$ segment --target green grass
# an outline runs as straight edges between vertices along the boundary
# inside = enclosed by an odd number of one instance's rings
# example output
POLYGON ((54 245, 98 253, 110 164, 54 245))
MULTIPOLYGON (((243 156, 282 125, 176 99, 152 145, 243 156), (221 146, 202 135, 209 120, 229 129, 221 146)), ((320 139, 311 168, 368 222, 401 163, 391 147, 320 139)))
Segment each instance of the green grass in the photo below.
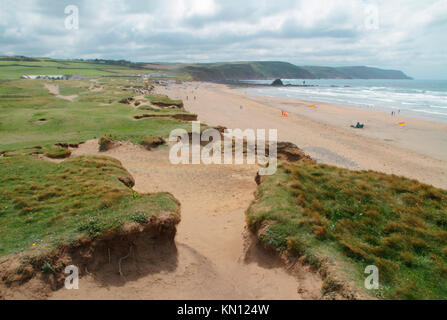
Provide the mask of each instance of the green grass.
POLYGON ((0 79, 18 79, 23 75, 71 75, 94 76, 110 76, 124 74, 132 74, 149 73, 154 71, 149 69, 133 68, 112 64, 104 64, 85 61, 62 60, 48 59, 35 59, 38 61, 16 61, 0 60, 0 79))
POLYGON ((50 148, 49 146, 45 154, 47 157, 55 159, 61 159, 69 157, 71 155, 71 151, 69 149, 58 146, 51 146, 50 148))
POLYGON ((435 188, 406 178, 369 171, 354 171, 303 161, 292 164, 282 164, 275 175, 263 178, 263 182, 259 187, 257 199, 247 211, 247 220, 250 227, 255 229, 266 223, 270 225, 267 232, 261 235, 261 241, 275 247, 280 251, 286 251, 304 255, 310 264, 317 265, 324 255, 347 270, 337 270, 355 283, 362 290, 365 266, 376 265, 379 269, 380 291, 368 291, 380 298, 405 299, 447 299, 447 191, 435 188))
MULTIPOLYGON (((107 230, 118 228, 126 221, 140 222, 161 211, 177 213, 179 204, 170 194, 139 195, 119 181, 117 177, 129 175, 119 162, 110 158, 94 157, 77 157, 69 158, 58 164, 38 159, 30 154, 40 153, 52 158, 64 158, 70 155, 69 150, 55 144, 60 143, 76 144, 83 141, 107 136, 114 140, 142 143, 149 137, 160 137, 167 138, 173 129, 181 128, 191 131, 190 123, 169 118, 147 118, 135 121, 134 116, 155 111, 136 109, 132 106, 119 103, 121 99, 134 96, 133 92, 120 88, 143 85, 135 80, 119 78, 101 78, 95 83, 88 80, 75 81, 19 80, 0 80, 0 235, 0 256, 31 250, 47 252, 60 244, 69 243, 84 236, 95 237, 107 230), (72 103, 50 94, 44 86, 47 82, 59 86, 60 95, 79 95, 72 103), (92 84, 101 85, 104 89, 100 91, 88 90, 92 84)), ((170 114, 171 110, 166 109, 163 113, 170 114)))
POLYGON ((57 164, 39 160, 27 156, 1 157, 0 160, 0 225, 0 232, 2 236, 0 243, 0 256, 16 253, 29 249, 41 252, 47 252, 62 244, 68 244, 81 238, 94 238, 106 231, 120 228, 125 221, 143 222, 151 216, 163 212, 178 214, 179 204, 170 194, 162 193, 148 195, 135 193, 117 179, 130 175, 117 160, 106 157, 88 157, 84 156, 72 158, 57 164))
MULTIPOLYGON (((52 83, 59 85, 60 92, 76 93, 80 96, 72 102, 60 99, 48 93, 43 85, 49 81, 41 80, 28 80, 0 81, 0 151, 23 150, 37 146, 43 147, 43 153, 55 143, 62 142, 75 143, 112 134, 115 139, 140 143, 146 136, 155 136, 168 137, 172 129, 179 128, 190 130, 191 126, 186 122, 168 118, 150 118, 135 120, 134 116, 152 112, 160 114, 156 111, 137 109, 117 102, 123 98, 133 96, 130 91, 125 91, 115 88, 120 84, 108 79, 101 82, 104 87, 102 91, 89 91, 90 81, 56 81, 52 83)), ((168 110, 162 112, 167 114, 174 113, 174 111, 168 110)), ((135 83, 131 81, 124 81, 129 85, 135 83)))
POLYGON ((183 108, 183 101, 181 100, 173 100, 168 97, 169 96, 163 95, 156 95, 150 94, 152 95, 147 95, 146 97, 152 104, 160 106, 175 106, 179 108, 183 108))

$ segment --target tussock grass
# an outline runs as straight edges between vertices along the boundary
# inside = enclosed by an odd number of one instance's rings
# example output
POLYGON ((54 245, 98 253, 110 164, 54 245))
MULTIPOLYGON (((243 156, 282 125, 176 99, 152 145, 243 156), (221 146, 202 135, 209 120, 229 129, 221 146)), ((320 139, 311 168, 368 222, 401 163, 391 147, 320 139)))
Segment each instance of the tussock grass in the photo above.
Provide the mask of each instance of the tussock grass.
POLYGON ((159 95, 151 94, 145 96, 152 104, 163 107, 175 106, 179 108, 183 108, 183 101, 181 100, 173 100, 168 97, 169 96, 163 95, 159 95))
POLYGON ((309 257, 321 256, 322 251, 333 259, 353 265, 354 271, 351 275, 359 286, 363 286, 364 270, 367 265, 377 265, 380 273, 380 290, 375 292, 378 297, 402 299, 447 299, 447 191, 435 188, 406 178, 369 171, 353 171, 305 161, 295 163, 284 163, 275 175, 263 178, 263 182, 259 187, 257 198, 247 211, 247 220, 250 227, 255 228, 266 223, 271 224, 267 232, 261 236, 261 240, 281 251, 287 250, 309 257))
POLYGON ((110 150, 113 146, 114 142, 112 138, 111 137, 103 136, 105 137, 101 137, 99 141, 99 151, 103 152, 106 151, 110 150))
POLYGON ((160 137, 156 137, 150 136, 151 137, 146 137, 139 143, 147 149, 150 150, 153 148, 157 147, 166 143, 164 139, 160 137))
POLYGON ((69 157, 71 155, 71 151, 67 148, 65 148, 57 146, 52 146, 48 148, 45 155, 50 158, 57 159, 61 159, 69 157))

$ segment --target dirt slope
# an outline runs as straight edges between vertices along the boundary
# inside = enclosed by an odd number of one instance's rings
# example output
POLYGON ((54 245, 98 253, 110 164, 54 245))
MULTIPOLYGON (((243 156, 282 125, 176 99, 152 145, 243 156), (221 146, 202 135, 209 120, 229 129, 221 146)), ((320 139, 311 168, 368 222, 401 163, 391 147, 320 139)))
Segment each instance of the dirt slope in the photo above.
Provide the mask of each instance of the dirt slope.
MULTIPOLYGON (((52 295, 51 299, 316 299, 320 298, 321 281, 319 276, 301 267, 295 276, 287 273, 279 261, 254 245, 250 235, 245 230, 245 210, 253 198, 256 187, 254 179, 258 167, 241 165, 170 165, 168 157, 168 148, 162 147, 150 152, 131 144, 124 144, 103 154, 118 158, 123 165, 136 179, 135 189, 139 192, 149 192, 164 191, 170 192, 181 202, 182 220, 178 227, 175 251, 169 250, 156 255, 151 259, 138 260, 130 258, 122 262, 123 273, 129 275, 125 281, 114 269, 105 272, 100 279, 91 276, 81 277, 79 290, 61 289, 52 295)), ((89 141, 73 152, 74 155, 87 154, 98 154, 98 141, 89 141)))

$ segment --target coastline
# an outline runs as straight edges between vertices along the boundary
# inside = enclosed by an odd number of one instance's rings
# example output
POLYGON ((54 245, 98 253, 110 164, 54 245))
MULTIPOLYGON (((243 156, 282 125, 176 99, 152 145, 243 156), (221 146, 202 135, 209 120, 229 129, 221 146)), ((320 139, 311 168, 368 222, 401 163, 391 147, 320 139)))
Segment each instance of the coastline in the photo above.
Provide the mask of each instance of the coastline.
POLYGON ((341 80, 322 80, 306 82, 306 87, 316 87, 315 89, 303 87, 297 80, 284 80, 284 86, 276 87, 270 85, 271 81, 267 84, 255 83, 253 87, 235 86, 240 91, 255 95, 281 98, 286 97, 314 103, 321 103, 365 110, 377 111, 389 114, 393 111, 407 116, 439 123, 447 124, 447 105, 445 101, 445 90, 447 86, 447 81, 439 80, 341 80))
POLYGON ((252 100, 266 104, 271 107, 301 116, 319 122, 329 125, 341 128, 350 128, 350 125, 354 125, 358 122, 365 124, 364 130, 355 130, 353 133, 366 137, 373 138, 385 141, 397 147, 407 149, 438 160, 447 161, 447 123, 427 120, 410 115, 404 115, 404 112, 392 116, 388 113, 383 112, 370 109, 363 109, 355 107, 289 98, 269 97, 252 94, 248 94, 252 100), (399 122, 404 122, 406 126, 400 127, 399 122), (439 148, 444 142, 446 149, 439 148), (444 139, 441 133, 445 134, 444 139), (317 108, 310 108, 314 106, 317 108))
POLYGON ((184 99, 186 110, 198 114, 199 120, 211 125, 222 125, 229 128, 278 129, 278 140, 292 142, 317 161, 328 164, 358 170, 373 170, 412 178, 431 185, 447 189, 447 148, 438 148, 447 144, 447 124, 440 123, 398 115, 393 117, 380 112, 304 101, 290 98, 276 98, 254 95, 231 89, 225 85, 202 82, 191 82, 198 90, 179 88, 173 85, 168 92, 164 87, 157 87, 156 91, 161 94, 169 94, 173 98, 184 99), (365 129, 354 129, 349 126, 357 121, 365 124, 365 129), (282 117, 280 110, 288 111, 289 117, 282 117), (406 122, 404 128, 397 124, 402 121, 406 122), (192 98, 196 94, 196 101, 192 98))

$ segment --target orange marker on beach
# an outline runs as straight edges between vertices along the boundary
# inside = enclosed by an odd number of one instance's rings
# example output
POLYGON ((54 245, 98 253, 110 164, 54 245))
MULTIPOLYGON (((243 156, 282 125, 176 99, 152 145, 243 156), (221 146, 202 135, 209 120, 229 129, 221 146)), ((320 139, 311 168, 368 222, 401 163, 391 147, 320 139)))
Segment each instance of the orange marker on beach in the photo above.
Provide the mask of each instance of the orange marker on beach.
POLYGON ((401 126, 405 126, 405 122, 399 122, 398 125, 401 126))

